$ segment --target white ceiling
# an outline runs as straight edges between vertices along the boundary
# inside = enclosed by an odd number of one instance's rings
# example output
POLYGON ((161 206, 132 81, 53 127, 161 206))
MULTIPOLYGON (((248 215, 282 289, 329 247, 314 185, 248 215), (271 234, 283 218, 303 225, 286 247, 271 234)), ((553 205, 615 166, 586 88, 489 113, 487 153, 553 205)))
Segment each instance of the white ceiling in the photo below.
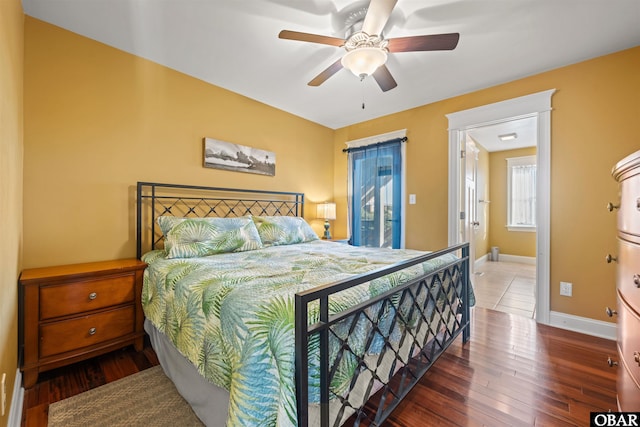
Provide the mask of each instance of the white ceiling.
POLYGON ((460 42, 454 51, 393 53, 386 64, 399 86, 383 93, 371 78, 360 81, 347 70, 342 70, 318 87, 307 86, 307 82, 339 58, 344 50, 336 47, 279 39, 277 34, 284 29, 344 38, 345 11, 364 2, 351 0, 22 0, 26 14, 166 66, 197 78, 334 129, 495 85, 606 54, 640 45, 640 0, 399 0, 383 33, 387 38, 404 36, 460 32, 460 42))
POLYGON ((489 152, 510 150, 528 147, 537 146, 537 117, 528 117, 490 125, 475 128, 467 130, 467 135, 482 146, 489 152), (498 136, 507 134, 515 134, 516 138, 512 140, 502 141, 498 136))

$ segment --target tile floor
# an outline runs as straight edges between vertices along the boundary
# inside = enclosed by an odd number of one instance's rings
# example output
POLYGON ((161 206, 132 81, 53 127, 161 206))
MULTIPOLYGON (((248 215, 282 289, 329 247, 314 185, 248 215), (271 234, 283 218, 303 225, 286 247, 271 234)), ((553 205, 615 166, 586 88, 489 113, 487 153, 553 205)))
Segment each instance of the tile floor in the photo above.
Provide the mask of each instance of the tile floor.
POLYGON ((535 314, 535 296, 534 292, 536 283, 535 273, 535 265, 500 261, 496 262, 487 261, 477 268, 472 278, 476 299, 476 306, 533 318, 535 314))

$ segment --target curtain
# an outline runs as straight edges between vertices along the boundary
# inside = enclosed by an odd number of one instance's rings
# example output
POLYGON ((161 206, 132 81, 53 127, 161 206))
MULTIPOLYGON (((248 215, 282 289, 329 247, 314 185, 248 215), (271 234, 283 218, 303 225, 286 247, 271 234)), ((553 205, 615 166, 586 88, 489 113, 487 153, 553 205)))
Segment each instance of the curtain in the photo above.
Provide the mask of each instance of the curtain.
POLYGON ((348 149, 349 179, 349 190, 348 194, 350 243, 356 246, 364 246, 400 248, 401 236, 401 159, 401 143, 407 139, 403 138, 367 146, 348 149))
POLYGON ((512 186, 511 225, 532 226, 536 226, 536 165, 518 165, 512 167, 512 179, 511 184, 512 186))

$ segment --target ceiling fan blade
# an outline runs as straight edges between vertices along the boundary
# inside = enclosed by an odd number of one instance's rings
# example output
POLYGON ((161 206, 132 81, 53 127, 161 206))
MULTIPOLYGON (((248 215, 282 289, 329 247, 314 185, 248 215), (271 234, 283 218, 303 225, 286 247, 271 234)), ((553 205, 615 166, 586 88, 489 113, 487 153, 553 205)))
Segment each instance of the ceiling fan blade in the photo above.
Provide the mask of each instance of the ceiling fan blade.
POLYGON ((294 40, 308 42, 330 45, 339 47, 343 45, 345 40, 334 37, 313 34, 293 31, 286 30, 282 30, 279 34, 279 38, 284 39, 294 40))
POLYGON ((340 59, 339 59, 319 74, 307 84, 310 86, 318 86, 325 82, 329 78, 343 68, 343 66, 340 59))
POLYGON ((449 33, 447 34, 429 35, 404 37, 388 39, 388 47, 389 52, 400 52, 423 51, 448 50, 453 50, 457 45, 460 37, 459 33, 449 33))
POLYGON ((390 16, 392 11, 398 0, 371 0, 369 7, 362 26, 362 31, 369 35, 380 35, 390 16))
POLYGON ((394 88, 398 85, 397 84, 387 67, 383 63, 372 75, 382 90, 384 92, 385 92, 394 88))

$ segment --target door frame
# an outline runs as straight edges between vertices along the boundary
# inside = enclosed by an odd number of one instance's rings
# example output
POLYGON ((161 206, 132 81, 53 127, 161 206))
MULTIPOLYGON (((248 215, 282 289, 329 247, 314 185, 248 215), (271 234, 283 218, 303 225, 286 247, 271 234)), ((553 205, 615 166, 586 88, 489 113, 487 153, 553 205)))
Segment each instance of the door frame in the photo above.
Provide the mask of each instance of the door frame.
POLYGON ((537 117, 537 196, 536 271, 536 322, 544 324, 550 324, 550 171, 551 127, 551 98, 557 89, 551 89, 537 93, 444 115, 448 118, 449 148, 448 208, 448 237, 449 245, 460 243, 460 216, 462 212, 461 197, 463 173, 460 158, 463 147, 463 136, 468 129, 495 124, 525 117, 537 117))

